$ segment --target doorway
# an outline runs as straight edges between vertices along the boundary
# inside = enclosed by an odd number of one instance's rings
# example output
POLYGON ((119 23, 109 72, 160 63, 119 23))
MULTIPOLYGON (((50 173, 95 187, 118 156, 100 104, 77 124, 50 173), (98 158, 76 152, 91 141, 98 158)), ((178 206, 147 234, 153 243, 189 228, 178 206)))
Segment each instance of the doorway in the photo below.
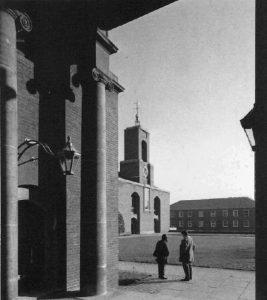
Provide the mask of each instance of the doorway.
POLYGON ((45 264, 45 219, 44 210, 37 204, 35 202, 28 199, 18 200, 18 262, 19 284, 20 292, 24 292, 40 290, 44 274, 45 264))

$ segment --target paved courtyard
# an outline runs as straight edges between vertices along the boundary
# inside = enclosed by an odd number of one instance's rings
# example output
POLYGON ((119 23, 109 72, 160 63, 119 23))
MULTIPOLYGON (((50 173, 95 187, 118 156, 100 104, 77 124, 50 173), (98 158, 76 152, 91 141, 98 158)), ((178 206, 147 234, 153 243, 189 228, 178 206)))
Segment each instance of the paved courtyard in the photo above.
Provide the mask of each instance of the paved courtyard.
MULTIPOLYGON (((104 300, 108 299, 115 300, 153 300, 157 299, 168 300, 172 299, 183 300, 255 300, 255 271, 244 271, 195 267, 193 269, 193 280, 189 282, 181 282, 180 279, 184 278, 182 267, 175 265, 167 265, 165 275, 169 278, 166 280, 159 280, 157 277, 157 264, 120 262, 118 267, 122 271, 128 271, 140 273, 147 273, 149 276, 130 285, 121 286, 112 293, 104 296, 96 297, 80 297, 76 295, 70 295, 66 298, 59 295, 56 297, 43 297, 38 299, 54 299, 97 300, 104 300)), ((34 297, 19 297, 19 300, 37 299, 34 297)))
POLYGON ((255 272, 251 271, 242 271, 221 269, 205 268, 197 267, 193 268, 193 280, 189 282, 184 282, 178 281, 184 277, 183 271, 181 266, 167 265, 165 273, 169 280, 161 280, 157 279, 157 265, 153 264, 145 264, 124 262, 120 262, 120 270, 142 272, 152 274, 147 279, 141 280, 138 284, 120 287, 119 291, 127 293, 127 298, 118 295, 116 299, 177 299, 204 300, 208 299, 215 300, 255 300, 255 272))

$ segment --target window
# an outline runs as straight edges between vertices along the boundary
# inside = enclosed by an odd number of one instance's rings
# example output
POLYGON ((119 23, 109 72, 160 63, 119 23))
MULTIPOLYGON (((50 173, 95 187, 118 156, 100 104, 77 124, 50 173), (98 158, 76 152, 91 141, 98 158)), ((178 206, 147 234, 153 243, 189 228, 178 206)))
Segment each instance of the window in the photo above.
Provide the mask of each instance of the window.
POLYGON ((212 211, 210 211, 210 215, 211 217, 215 217, 216 215, 216 211, 214 210, 212 211))
POLYGON ((244 220, 243 223, 243 227, 249 227, 249 220, 244 220))
POLYGON ((224 218, 225 217, 228 217, 228 210, 223 210, 222 214, 224 218))
POLYGON ((216 227, 216 221, 210 221, 210 225, 212 228, 216 227))
POLYGON ((150 189, 148 188, 144 188, 144 210, 146 211, 150 211, 150 189))
POLYGON ((223 220, 223 227, 228 227, 228 220, 223 220))
POLYGON ((244 209, 243 212, 243 216, 245 217, 249 217, 249 209, 244 209))
POLYGON ((183 228, 184 226, 184 222, 183 221, 179 221, 178 224, 178 226, 183 228))
POLYGON ((192 217, 192 211, 188 211, 187 214, 188 217, 192 217))
POLYGON ((204 221, 199 221, 198 223, 198 227, 204 227, 204 221))
POLYGON ((233 210, 233 215, 234 217, 238 217, 238 210, 233 210))
POLYGON ((192 221, 190 219, 188 222, 188 227, 192 227, 192 221))
POLYGON ((198 211, 198 217, 202 218, 203 216, 204 218, 204 212, 202 211, 198 211))
POLYGON ((147 143, 143 140, 141 144, 142 148, 142 160, 145 162, 147 162, 147 143))
POLYGON ((171 217, 170 224, 171 222, 170 226, 173 227, 177 226, 176 225, 175 222, 176 224, 175 220, 175 217, 171 217))
POLYGON ((160 216, 160 199, 158 196, 154 198, 154 213, 156 216, 160 216))
POLYGON ((178 215, 179 217, 183 217, 184 216, 183 211, 179 211, 178 215))
POLYGON ((136 192, 131 195, 132 201, 132 208, 131 210, 133 214, 139 214, 140 212, 140 198, 139 196, 136 192))
POLYGON ((238 220, 233 220, 233 227, 238 227, 238 220))

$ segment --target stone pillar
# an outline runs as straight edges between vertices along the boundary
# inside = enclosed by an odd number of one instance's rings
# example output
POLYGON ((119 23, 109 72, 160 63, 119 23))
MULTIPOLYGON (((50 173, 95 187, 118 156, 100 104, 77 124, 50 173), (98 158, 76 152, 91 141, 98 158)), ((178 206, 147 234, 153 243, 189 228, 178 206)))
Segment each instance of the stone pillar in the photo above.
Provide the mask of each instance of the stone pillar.
POLYGON ((97 265, 96 272, 96 294, 103 294, 107 292, 107 235, 106 212, 107 214, 106 205, 106 94, 105 87, 107 82, 104 79, 95 68, 93 71, 93 77, 96 82, 96 126, 97 142, 96 147, 97 151, 96 164, 97 171, 96 184, 96 199, 97 197, 96 218, 97 235, 96 242, 97 265))
MULTIPOLYGON (((106 192, 106 175, 107 171, 106 164, 106 88, 112 88, 112 85, 107 77, 102 72, 95 68, 92 72, 94 82, 88 90, 87 102, 91 103, 88 112, 91 114, 86 116, 86 120, 90 119, 90 125, 87 125, 82 135, 91 137, 85 139, 90 144, 91 150, 83 152, 82 165, 82 173, 84 178, 82 178, 83 184, 82 190, 84 190, 84 183, 89 187, 87 191, 89 195, 82 198, 81 213, 81 232, 82 238, 81 247, 81 291, 83 295, 99 295, 107 293, 107 215, 106 192), (89 163, 88 172, 86 176, 83 170, 88 162, 89 163)), ((86 87, 83 88, 85 94, 86 87)), ((83 109, 85 112, 85 105, 83 109)))
POLYGON ((17 101, 16 97, 17 93, 17 76, 16 39, 16 29, 15 25, 14 12, 10 10, 4 10, 0 8, 0 100, 1 134, 1 291, 2 299, 9 300, 17 299, 18 295, 18 208, 17 203, 18 199, 17 194, 18 181, 17 162, 17 101))

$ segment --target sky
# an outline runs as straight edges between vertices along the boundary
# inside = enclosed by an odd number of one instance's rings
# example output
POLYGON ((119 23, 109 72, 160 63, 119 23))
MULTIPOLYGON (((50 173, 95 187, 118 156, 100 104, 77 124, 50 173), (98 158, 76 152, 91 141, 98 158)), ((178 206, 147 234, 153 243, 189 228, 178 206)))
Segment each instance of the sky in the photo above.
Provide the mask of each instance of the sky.
POLYGON ((143 128, 150 132, 150 161, 154 166, 154 185, 170 192, 170 203, 182 200, 246 196, 254 198, 254 156, 239 121, 252 108, 255 101, 255 38, 254 0, 181 0, 110 31, 109 38, 119 49, 118 53, 111 55, 110 68, 119 78, 119 83, 125 87, 125 91, 119 95, 119 159, 124 160, 123 143, 124 128, 134 126, 135 114, 135 102, 140 102, 140 121, 143 128))

